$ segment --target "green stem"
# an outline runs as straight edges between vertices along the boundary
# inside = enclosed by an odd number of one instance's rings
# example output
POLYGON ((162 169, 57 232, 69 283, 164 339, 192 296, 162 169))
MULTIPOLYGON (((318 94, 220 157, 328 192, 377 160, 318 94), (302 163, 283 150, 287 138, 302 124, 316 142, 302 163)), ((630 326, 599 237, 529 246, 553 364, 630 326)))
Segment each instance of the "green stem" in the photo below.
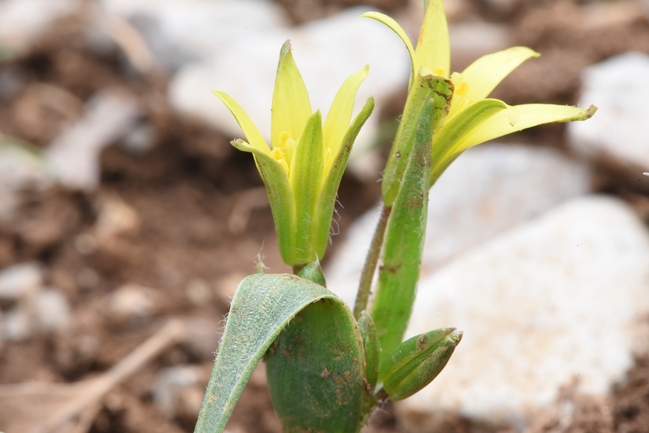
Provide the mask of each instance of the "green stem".
POLYGON ((375 231, 362 272, 354 307, 354 316, 357 320, 360 316, 362 311, 367 309, 368 302, 371 291, 372 280, 378 263, 389 216, 391 212, 392 207, 387 207, 384 205, 381 210, 380 217, 376 227, 375 231))

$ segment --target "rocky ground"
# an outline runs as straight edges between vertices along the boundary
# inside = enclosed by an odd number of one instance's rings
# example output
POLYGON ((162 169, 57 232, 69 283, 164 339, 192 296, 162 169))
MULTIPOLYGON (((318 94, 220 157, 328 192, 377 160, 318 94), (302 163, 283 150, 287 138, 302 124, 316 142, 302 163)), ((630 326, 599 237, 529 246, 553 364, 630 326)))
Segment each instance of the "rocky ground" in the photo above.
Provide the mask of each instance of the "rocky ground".
MULTIPOLYGON (((63 415, 66 404, 82 401, 81 418, 63 432, 192 432, 230 298, 240 278, 254 271, 259 259, 274 273, 287 270, 278 255, 268 203, 253 162, 227 143, 240 134, 209 91, 215 87, 233 94, 265 126, 277 53, 283 40, 291 38, 315 106, 324 106, 344 77, 368 63, 373 67, 362 96, 375 95, 379 107, 340 190, 339 236, 334 238, 326 265, 332 288, 345 296, 354 284, 354 257, 371 227, 371 211, 378 199, 378 175, 404 96, 408 71, 402 47, 390 32, 369 22, 358 24, 359 5, 387 10, 414 33, 421 17, 419 0, 291 0, 95 1, 0 0, 0 431, 15 433, 63 415), (99 377, 123 360, 136 371, 126 380, 109 382, 104 398, 90 399, 101 382, 87 382, 81 393, 64 385, 99 377), (126 356, 156 334, 155 348, 134 358, 126 356), (188 332, 174 333, 170 320, 188 332)), ((377 412, 367 432, 649 432, 649 358, 646 340, 649 312, 649 234, 649 180, 640 173, 649 170, 649 136, 646 131, 649 65, 649 7, 637 1, 516 0, 447 0, 455 69, 461 69, 477 56, 515 45, 528 45, 543 55, 521 66, 493 94, 511 104, 537 102, 601 106, 594 119, 577 127, 545 126, 467 152, 433 190, 421 293, 410 333, 431 325, 422 318, 441 307, 435 318, 463 328, 467 334, 449 367, 448 376, 414 400, 377 412), (471 345, 471 333, 492 344, 471 345)), ((267 395, 263 369, 256 370, 228 426, 230 432, 280 432, 267 395)))

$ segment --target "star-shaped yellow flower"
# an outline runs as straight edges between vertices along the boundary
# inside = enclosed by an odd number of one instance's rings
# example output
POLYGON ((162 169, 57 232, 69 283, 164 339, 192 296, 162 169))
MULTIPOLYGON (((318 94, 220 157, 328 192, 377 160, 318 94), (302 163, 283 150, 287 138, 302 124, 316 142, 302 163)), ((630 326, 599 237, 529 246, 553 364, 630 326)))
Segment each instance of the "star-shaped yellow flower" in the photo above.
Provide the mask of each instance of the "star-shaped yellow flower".
MULTIPOLYGON (((425 12, 424 20, 415 49, 399 24, 389 16, 376 12, 369 12, 362 15, 385 24, 401 38, 409 52, 412 64, 411 89, 418 76, 431 75, 450 81, 448 88, 452 90, 451 102, 444 119, 435 126, 432 141, 432 167, 430 179, 431 187, 451 163, 463 152, 473 146, 508 134, 545 123, 586 120, 594 114, 596 108, 582 109, 577 107, 546 104, 529 104, 510 106, 500 100, 487 98, 493 89, 513 70, 525 61, 540 55, 527 47, 515 47, 481 57, 461 73, 450 73, 450 49, 448 28, 442 0, 424 0, 425 12)), ((384 198, 392 180, 383 185, 384 198)), ((393 156, 399 150, 393 148, 393 156)), ((404 114, 408 111, 407 105, 404 114)))
POLYGON ((323 125, 320 111, 313 113, 305 85, 292 56, 290 43, 286 41, 281 50, 272 103, 271 130, 271 147, 267 142, 242 107, 228 95, 219 91, 213 91, 232 113, 249 141, 237 140, 231 142, 237 149, 252 153, 268 193, 281 253, 284 261, 291 266, 298 267, 322 258, 326 249, 337 190, 354 141, 360 129, 373 110, 373 99, 369 98, 360 113, 351 121, 354 102, 358 89, 368 74, 368 66, 351 75, 343 84, 337 93, 323 125))

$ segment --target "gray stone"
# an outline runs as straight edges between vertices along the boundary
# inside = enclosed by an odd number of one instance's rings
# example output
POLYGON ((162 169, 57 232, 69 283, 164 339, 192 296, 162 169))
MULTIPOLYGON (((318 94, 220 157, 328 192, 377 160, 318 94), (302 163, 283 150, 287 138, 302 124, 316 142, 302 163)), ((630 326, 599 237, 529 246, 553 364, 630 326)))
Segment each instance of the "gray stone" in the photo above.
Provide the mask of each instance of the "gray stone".
POLYGON ((554 404, 561 387, 578 378, 579 393, 596 396, 606 395, 633 364, 634 351, 648 350, 649 326, 645 320, 649 311, 649 236, 642 223, 628 206, 619 200, 602 196, 591 196, 573 200, 552 210, 536 220, 530 221, 463 255, 436 272, 424 271, 407 335, 411 336, 439 327, 455 326, 464 331, 464 337, 446 368, 434 382, 419 393, 399 404, 398 409, 405 423, 422 427, 442 413, 449 412, 490 423, 509 422, 521 431, 536 412, 554 404))
POLYGON ((95 95, 87 105, 85 114, 80 120, 67 129, 51 143, 45 151, 45 156, 60 183, 69 188, 83 190, 92 190, 99 184, 99 157, 102 149, 127 132, 135 121, 139 113, 136 101, 122 95, 107 91, 95 95))
POLYGON ((44 157, 26 144, 0 135, 0 221, 12 218, 19 204, 17 193, 23 188, 33 188, 41 190, 48 188, 53 184, 53 179, 47 168, 44 157))
POLYGON ((217 58, 222 51, 242 37, 249 37, 253 35, 260 40, 264 38, 264 34, 267 30, 288 25, 288 20, 282 8, 269 0, 159 0, 153 1, 101 0, 105 11, 127 19, 137 28, 146 41, 153 54, 160 63, 170 69, 175 70, 187 62, 210 58, 217 58))
POLYGON ((108 296, 106 306, 108 312, 113 320, 118 321, 143 319, 147 319, 155 313, 158 305, 157 298, 157 294, 153 289, 133 284, 127 284, 117 289, 108 296))
POLYGON ((0 302, 4 303, 9 302, 15 302, 25 298, 31 295, 35 295, 41 289, 43 282, 43 272, 41 266, 34 262, 26 262, 8 267, 0 271, 0 302))
POLYGON ((62 331, 66 329, 70 320, 70 307, 65 295, 55 288, 49 288, 39 293, 34 301, 34 305, 37 327, 41 333, 48 333, 62 331))
MULTIPOLYGON (((468 151, 452 164, 430 191, 428 219, 422 268, 433 271, 460 254, 492 238, 507 229, 541 214, 566 199, 585 194, 590 191, 591 175, 587 166, 569 159, 551 149, 516 145, 486 144, 468 151)), ((349 230, 345 241, 327 268, 327 284, 348 302, 352 302, 355 296, 358 279, 378 216, 378 208, 360 218, 349 230)))
POLYGON ((154 400, 162 414, 167 418, 173 418, 180 412, 195 412, 196 416, 200 408, 202 397, 204 390, 204 375, 201 369, 195 367, 183 366, 165 368, 160 371, 157 376, 154 383, 152 392, 154 400), (196 394, 191 391, 196 385, 200 385, 199 388, 203 390, 198 394, 198 398, 193 398, 196 394))
POLYGON ((567 126, 572 148, 582 156, 592 159, 611 159, 613 164, 637 175, 638 182, 642 182, 649 187, 649 180, 642 178, 641 172, 649 169, 649 130, 647 126, 647 115, 646 102, 649 98, 649 82, 646 78, 649 74, 649 55, 636 52, 632 52, 615 57, 590 67, 584 72, 583 83, 579 104, 583 106, 596 105, 599 109, 591 121, 571 123, 567 126))

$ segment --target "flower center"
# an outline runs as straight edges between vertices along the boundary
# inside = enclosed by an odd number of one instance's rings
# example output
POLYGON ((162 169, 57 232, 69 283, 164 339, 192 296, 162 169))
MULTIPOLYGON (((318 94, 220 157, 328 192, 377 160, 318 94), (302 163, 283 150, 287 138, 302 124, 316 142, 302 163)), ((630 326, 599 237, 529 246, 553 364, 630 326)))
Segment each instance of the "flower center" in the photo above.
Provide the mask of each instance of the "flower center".
POLYGON ((288 174, 293 151, 296 145, 296 142, 288 131, 285 131, 280 134, 278 143, 274 143, 273 148, 270 154, 272 158, 279 162, 286 172, 288 174))

